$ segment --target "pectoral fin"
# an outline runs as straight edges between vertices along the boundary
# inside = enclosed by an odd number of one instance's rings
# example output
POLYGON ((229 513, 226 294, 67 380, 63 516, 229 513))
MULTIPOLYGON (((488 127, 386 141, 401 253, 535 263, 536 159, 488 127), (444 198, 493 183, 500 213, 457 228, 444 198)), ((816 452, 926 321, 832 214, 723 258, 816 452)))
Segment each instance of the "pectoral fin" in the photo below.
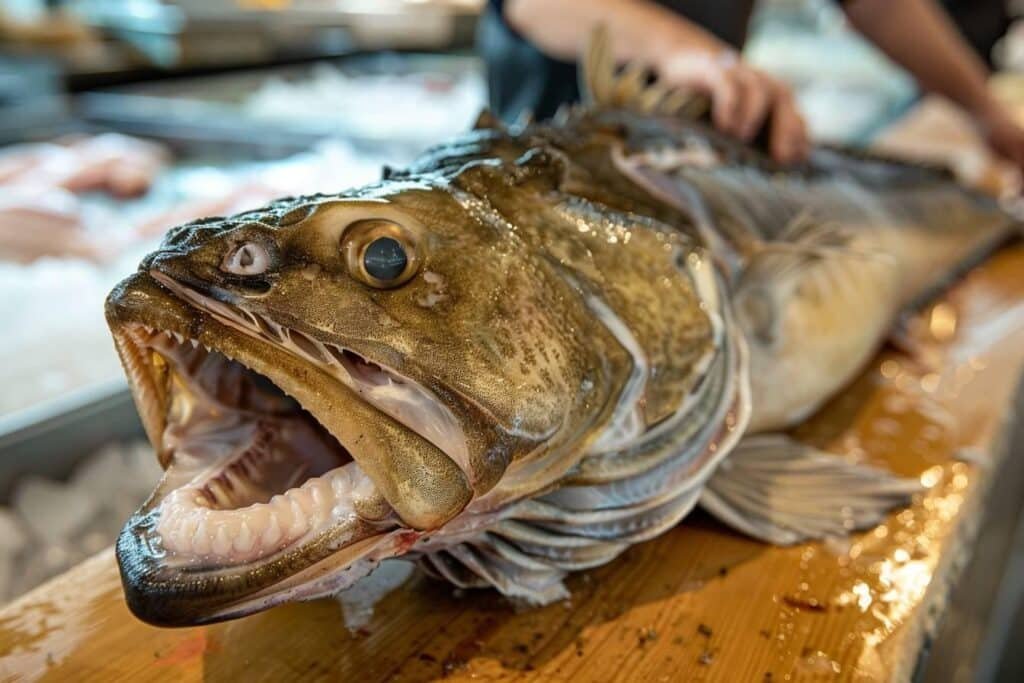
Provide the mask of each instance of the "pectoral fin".
POLYGON ((764 541, 779 545, 795 544, 807 540, 842 535, 877 524, 891 508, 909 503, 912 495, 924 489, 918 480, 902 478, 879 468, 853 463, 796 441, 783 434, 765 434, 747 438, 728 456, 709 481, 701 497, 702 506, 723 522, 736 529, 764 541))
POLYGON ((860 267, 867 264, 880 262, 895 265, 892 256, 877 249, 866 248, 857 242, 857 236, 866 232, 855 227, 821 219, 808 212, 802 212, 790 220, 773 239, 756 243, 748 247, 749 262, 744 275, 745 279, 766 282, 777 282, 787 278, 805 279, 809 269, 837 268, 849 263, 855 263, 860 267))

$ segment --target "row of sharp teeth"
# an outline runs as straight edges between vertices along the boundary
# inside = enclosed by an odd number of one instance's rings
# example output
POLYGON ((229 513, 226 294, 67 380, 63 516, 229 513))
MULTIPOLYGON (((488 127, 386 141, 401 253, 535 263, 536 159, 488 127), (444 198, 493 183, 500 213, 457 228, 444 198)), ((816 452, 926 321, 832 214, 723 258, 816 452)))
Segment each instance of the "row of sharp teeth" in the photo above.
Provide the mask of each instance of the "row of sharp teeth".
MULTIPOLYGON (((160 330, 143 324, 143 328, 151 339, 158 337, 160 335, 164 335, 172 339, 180 345, 188 343, 195 349, 199 347, 200 343, 196 340, 185 336, 179 333, 167 330, 160 330)), ((209 352, 211 349, 203 344, 204 349, 209 352)))
POLYGON ((343 384, 358 393, 369 403, 440 448, 468 474, 472 471, 466 438, 457 418, 432 392, 417 383, 346 348, 317 340, 302 332, 283 326, 256 312, 241 309, 205 296, 189 288, 169 282, 173 290, 197 307, 208 312, 221 321, 245 333, 269 342, 319 367, 343 384))
MULTIPOLYGON (((197 306, 230 324, 241 326, 247 331, 276 345, 283 347, 292 353, 317 365, 324 365, 335 371, 340 370, 339 379, 351 381, 351 374, 345 358, 347 354, 380 372, 389 384, 402 384, 402 380, 391 372, 353 352, 338 345, 322 342, 294 329, 281 325, 258 313, 247 311, 201 295, 189 289, 182 288, 181 293, 197 306)), ((177 342, 182 343, 187 339, 196 347, 197 342, 177 333, 169 332, 177 342)))
POLYGON ((232 494, 246 485, 263 481, 261 465, 271 462, 283 462, 285 457, 280 450, 269 448, 269 439, 265 435, 257 434, 255 442, 242 456, 231 462, 218 473, 206 481, 199 491, 213 506, 222 509, 231 504, 232 494))

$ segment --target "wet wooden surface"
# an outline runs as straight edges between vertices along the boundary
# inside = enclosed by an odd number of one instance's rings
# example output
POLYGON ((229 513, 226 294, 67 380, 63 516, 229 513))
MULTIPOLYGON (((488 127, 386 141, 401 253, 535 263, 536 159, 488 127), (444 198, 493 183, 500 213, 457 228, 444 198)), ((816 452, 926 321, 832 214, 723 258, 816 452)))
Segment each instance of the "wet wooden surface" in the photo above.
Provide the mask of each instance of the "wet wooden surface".
POLYGON ((1024 246, 1002 251, 912 324, 910 352, 886 349, 847 392, 801 430, 801 436, 849 456, 883 464, 932 487, 909 508, 895 513, 883 524, 851 539, 777 549, 744 538, 697 514, 657 540, 636 546, 612 564, 571 578, 572 599, 542 609, 520 610, 490 591, 454 595, 451 588, 398 567, 378 572, 346 598, 284 607, 237 621, 202 628, 163 630, 139 624, 124 607, 112 553, 107 551, 0 611, 0 675, 3 679, 176 681, 293 680, 484 680, 663 681, 906 680, 913 672, 923 640, 941 613, 944 598, 969 549, 988 486, 1009 451, 1000 441, 1011 419, 1024 348, 1024 246), (981 465, 956 460, 958 451, 981 465))

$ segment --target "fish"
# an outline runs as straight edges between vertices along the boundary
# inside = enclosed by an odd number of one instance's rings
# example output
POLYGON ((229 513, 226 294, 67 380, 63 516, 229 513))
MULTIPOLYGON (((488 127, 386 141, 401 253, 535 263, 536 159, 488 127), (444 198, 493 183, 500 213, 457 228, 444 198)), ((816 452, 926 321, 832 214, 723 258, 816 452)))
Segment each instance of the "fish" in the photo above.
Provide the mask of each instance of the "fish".
POLYGON ((586 100, 543 122, 501 123, 485 111, 467 134, 430 149, 404 169, 385 168, 380 182, 343 192, 281 199, 257 210, 178 225, 107 298, 106 315, 145 431, 165 472, 155 490, 125 525, 115 546, 127 603, 137 617, 162 627, 201 624, 239 617, 283 603, 335 595, 394 557, 415 560, 426 573, 462 588, 493 588, 515 600, 541 605, 567 597, 567 575, 608 563, 632 546, 666 532, 699 505, 728 526, 768 543, 793 544, 868 528, 921 491, 921 482, 799 442, 790 431, 843 390, 911 311, 1020 232, 1018 223, 994 201, 966 189, 942 169, 820 146, 799 166, 778 166, 762 149, 720 135, 702 121, 695 98, 612 61, 606 35, 598 32, 584 62, 586 100))

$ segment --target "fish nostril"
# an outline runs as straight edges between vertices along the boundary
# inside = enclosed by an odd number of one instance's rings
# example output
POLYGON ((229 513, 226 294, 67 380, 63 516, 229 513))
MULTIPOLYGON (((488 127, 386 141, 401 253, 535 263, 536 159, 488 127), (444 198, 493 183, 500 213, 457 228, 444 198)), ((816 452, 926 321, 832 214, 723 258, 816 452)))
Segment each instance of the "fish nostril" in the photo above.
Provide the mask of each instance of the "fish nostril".
POLYGON ((171 228, 165 235, 163 242, 165 246, 178 247, 188 242, 196 231, 198 226, 194 223, 189 223, 171 228))
POLYGON ((193 243, 198 243, 205 236, 222 231, 233 226, 223 218, 214 216, 195 220, 188 223, 172 227, 165 233, 162 243, 163 248, 178 248, 193 243))
POLYGON ((165 243, 172 246, 176 246, 181 244, 186 239, 189 232, 188 228, 184 226, 180 226, 172 229, 165 235, 165 243))

